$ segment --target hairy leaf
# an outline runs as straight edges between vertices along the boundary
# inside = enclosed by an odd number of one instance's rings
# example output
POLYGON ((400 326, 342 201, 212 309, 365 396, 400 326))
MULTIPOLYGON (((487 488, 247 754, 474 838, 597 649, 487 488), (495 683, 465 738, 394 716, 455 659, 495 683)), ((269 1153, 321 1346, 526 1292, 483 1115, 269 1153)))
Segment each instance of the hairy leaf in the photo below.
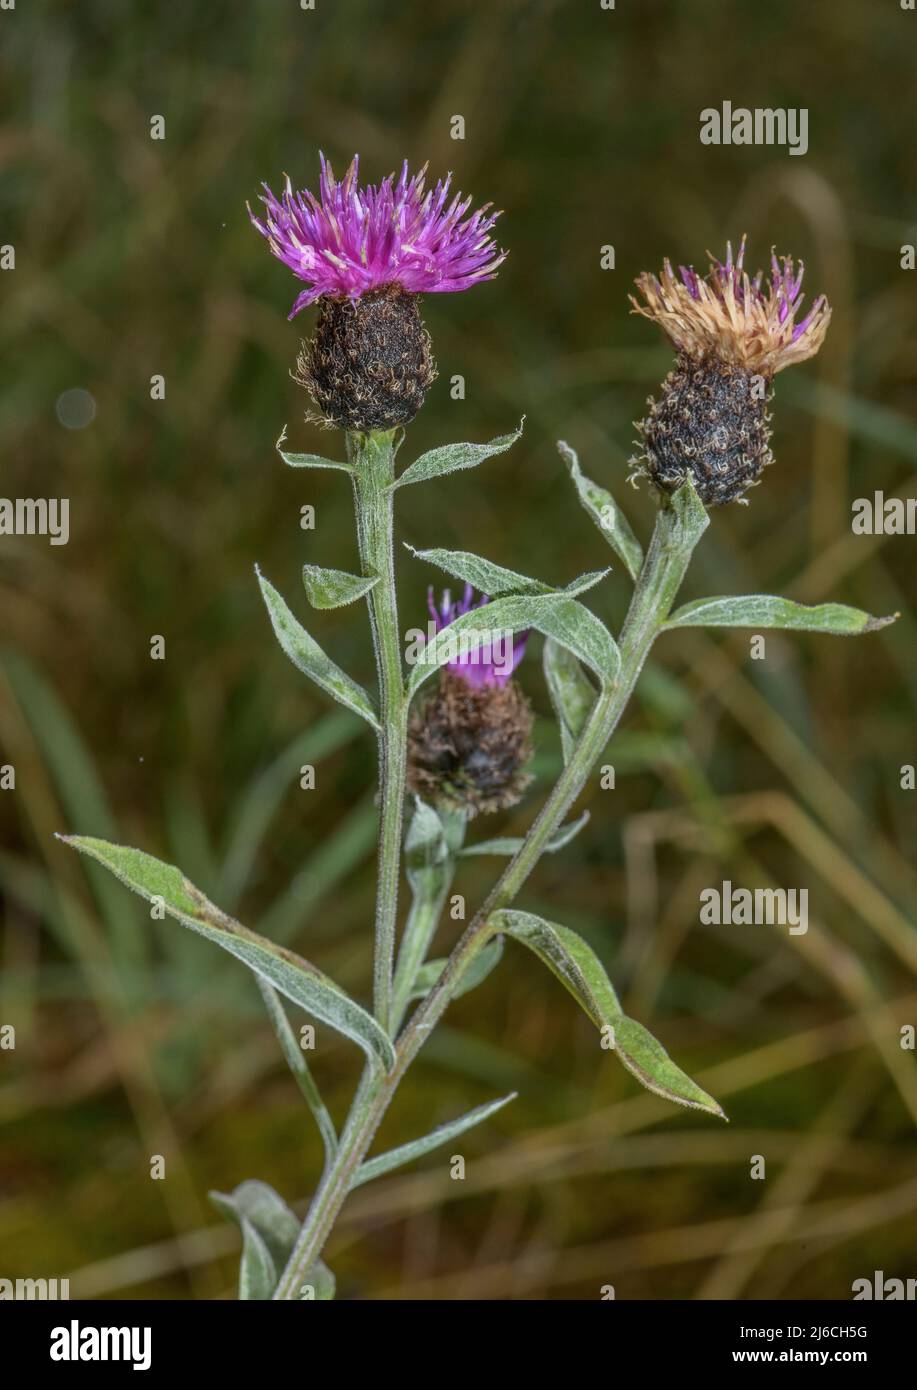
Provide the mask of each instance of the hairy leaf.
MULTIPOLYGON (((269 1299, 292 1252, 300 1230, 299 1220, 279 1195, 267 1184, 258 1180, 249 1180, 242 1183, 230 1194, 213 1191, 209 1194, 211 1202, 221 1213, 238 1224, 243 1233, 243 1250, 240 1271, 240 1299, 269 1299)), ((309 1272, 304 1283, 314 1287, 316 1300, 334 1298, 334 1276, 321 1260, 309 1272)))
POLYGON ((511 633, 533 628, 565 645, 596 672, 604 682, 613 682, 620 670, 620 654, 612 636, 598 618, 576 600, 561 595, 504 596, 458 617, 427 642, 418 657, 409 677, 408 692, 411 696, 439 667, 453 658, 457 647, 470 651, 489 645, 493 647, 511 633))
POLYGON ((563 441, 558 441, 558 449, 568 466, 581 503, 624 564, 632 579, 636 580, 643 562, 643 550, 629 523, 610 492, 588 479, 581 470, 576 452, 563 441))
POLYGON ((577 659, 567 648, 551 638, 544 643, 543 667, 551 701, 559 723, 564 761, 568 762, 575 745, 588 719, 596 699, 596 691, 577 659))
MULTIPOLYGON (((512 856, 520 850, 525 842, 524 837, 498 837, 465 846, 462 851, 464 856, 479 855, 499 855, 512 856)), ((578 819, 561 826, 548 840, 545 846, 545 852, 554 854, 570 842, 589 821, 591 815, 587 809, 578 819)))
POLYGON ((362 716, 376 730, 380 729, 379 719, 367 693, 330 658, 300 624, 277 591, 256 568, 256 573, 278 642, 295 666, 341 703, 362 716))
POLYGON ((141 851, 90 837, 60 836, 61 840, 103 864, 125 884, 150 902, 155 902, 184 925, 223 948, 309 1014, 355 1041, 371 1060, 381 1062, 388 1069, 395 1061, 391 1042, 374 1018, 331 980, 299 955, 242 926, 215 906, 175 868, 141 851))
POLYGON ((403 1145, 364 1162, 357 1171, 352 1182, 353 1187, 359 1186, 418 1158, 455 1138, 493 1115, 516 1097, 515 1092, 497 1100, 479 1106, 457 1120, 444 1124, 422 1138, 403 1145))
POLYGON ((856 635, 875 631, 894 622, 898 615, 876 618, 859 609, 836 603, 826 603, 810 606, 772 595, 745 595, 712 597, 691 602, 677 609, 665 624, 665 629, 704 626, 796 630, 839 635, 856 635))
MULTIPOLYGON (((503 940, 498 936, 489 941, 473 958, 465 970, 455 979, 449 992, 450 999, 456 999, 474 989, 486 979, 500 961, 503 953, 503 940)), ((424 998, 438 983, 448 963, 447 958, 439 958, 426 962, 417 973, 409 1000, 424 998)))
POLYGON ((476 466, 487 459, 508 450, 521 436, 524 419, 516 430, 508 434, 496 438, 485 444, 457 443, 436 448, 424 454, 405 469, 392 486, 396 488, 476 466))
POLYGON ((561 981, 600 1030, 608 1030, 621 1063, 648 1089, 673 1102, 724 1117, 720 1106, 674 1063, 660 1043, 641 1025, 625 1015, 605 970, 592 948, 575 932, 529 913, 508 909, 494 913, 489 922, 494 929, 516 938, 528 946, 561 981))
POLYGON ((570 598, 592 587, 608 574, 609 570, 588 572, 561 589, 493 563, 470 552, 439 549, 418 550, 406 545, 413 555, 470 584, 484 594, 493 597, 505 594, 547 594, 566 593, 570 598))
POLYGON ((307 564, 303 566, 302 577, 305 590, 310 603, 317 609, 332 609, 348 605, 363 596, 379 582, 379 576, 359 576, 340 570, 307 564))
POLYGON ((351 462, 330 460, 319 455, 284 452, 281 446, 286 442, 286 425, 275 445, 283 462, 289 466, 298 468, 329 469, 353 473, 356 469, 351 462))

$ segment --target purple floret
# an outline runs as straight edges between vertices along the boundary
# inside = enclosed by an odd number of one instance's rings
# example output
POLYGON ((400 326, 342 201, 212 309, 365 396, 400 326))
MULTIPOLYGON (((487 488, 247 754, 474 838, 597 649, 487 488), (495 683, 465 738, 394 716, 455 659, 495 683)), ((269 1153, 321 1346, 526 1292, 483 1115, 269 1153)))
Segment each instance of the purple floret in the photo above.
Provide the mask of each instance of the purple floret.
MULTIPOLYGON (((529 634, 529 630, 515 635, 511 653, 505 653, 502 658, 485 647, 460 652, 455 660, 446 663, 446 669, 452 674, 460 677, 473 687, 505 685, 523 658, 529 634)), ((473 586, 466 584, 462 598, 453 603, 449 589, 444 591, 439 607, 435 604, 432 586, 428 591, 428 607, 437 634, 459 617, 474 609, 483 607, 489 603, 489 597, 484 595, 475 603, 473 586)), ((494 646, 499 639, 502 649, 508 634, 505 629, 494 629, 494 646)))
POLYGON ((424 191, 425 168, 410 176, 406 160, 398 177, 392 173, 378 185, 358 186, 359 160, 356 155, 341 182, 336 180, 330 163, 320 153, 321 173, 318 199, 309 190, 295 192, 289 179, 279 200, 265 183, 263 220, 248 210, 253 224, 267 239, 273 253, 310 287, 298 296, 289 317, 321 297, 357 298, 371 290, 398 283, 408 293, 456 292, 493 278, 506 256, 489 235, 499 214, 488 204, 468 217, 471 200, 457 193, 450 199, 451 173, 430 191, 424 191))

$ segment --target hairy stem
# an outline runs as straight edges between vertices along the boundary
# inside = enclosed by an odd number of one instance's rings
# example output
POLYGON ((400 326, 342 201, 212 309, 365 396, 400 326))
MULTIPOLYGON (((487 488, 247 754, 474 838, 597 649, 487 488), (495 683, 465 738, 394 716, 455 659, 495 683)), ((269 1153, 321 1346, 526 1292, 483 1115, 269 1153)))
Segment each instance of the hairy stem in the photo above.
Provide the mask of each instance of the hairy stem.
POLYGON ((348 455, 357 466, 353 476, 358 542, 363 574, 379 579, 367 596, 380 691, 380 819, 374 965, 374 1011, 383 1029, 391 1029, 392 991, 405 782, 407 702, 405 698, 394 571, 392 483, 394 479, 395 431, 348 435, 348 455))
POLYGON ((334 1160, 319 1187, 296 1246, 274 1297, 280 1299, 296 1298, 310 1267, 319 1257, 349 1190, 353 1177, 368 1150, 398 1084, 449 1005, 454 983, 496 931, 488 919, 513 901, 586 782, 623 713, 655 637, 668 616, 706 519, 688 528, 683 513, 667 502, 661 509, 620 637, 621 667, 617 681, 599 695, 568 762, 523 843, 455 947, 441 978, 412 1016, 397 1041, 395 1065, 387 1075, 365 1072, 334 1160))

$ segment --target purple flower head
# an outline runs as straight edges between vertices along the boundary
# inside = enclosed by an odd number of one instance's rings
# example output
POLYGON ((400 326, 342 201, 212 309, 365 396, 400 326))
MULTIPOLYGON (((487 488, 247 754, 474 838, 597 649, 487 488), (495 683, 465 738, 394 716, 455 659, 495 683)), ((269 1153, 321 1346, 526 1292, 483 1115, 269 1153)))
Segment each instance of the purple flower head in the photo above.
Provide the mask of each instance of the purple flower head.
MULTIPOLYGON (((446 669, 452 674, 460 677, 473 687, 494 686, 505 686, 524 656, 529 630, 517 634, 511 639, 507 629, 495 629, 489 641, 476 648, 465 649, 458 634, 458 648, 454 658, 446 663, 446 669)), ((450 590, 444 590, 440 604, 437 608, 432 587, 428 590, 428 607, 436 634, 447 627, 457 618, 490 602, 489 597, 484 595, 475 603, 473 586, 466 584, 462 598, 453 603, 450 590)))
POLYGON ((711 263, 706 275, 699 275, 693 267, 679 266, 677 275, 666 258, 661 276, 645 273, 635 281, 646 303, 641 305, 631 296, 634 311, 659 323, 679 352, 697 360, 713 357, 725 363, 771 378, 778 372, 815 354, 823 341, 832 312, 824 295, 818 296, 804 315, 802 285, 804 268, 801 262, 797 269, 791 256, 778 258, 772 250, 769 284, 762 270, 752 277, 745 268, 746 239, 743 235, 736 256, 729 241, 725 261, 710 256, 711 263))
POLYGON ((506 256, 489 235, 498 215, 489 204, 468 216, 471 200, 458 193, 449 198, 452 173, 424 192, 425 168, 410 176, 406 160, 398 177, 392 174, 376 185, 358 186, 359 158, 355 156, 342 181, 336 181, 330 162, 320 153, 321 172, 318 198, 310 191, 295 192, 288 176, 280 199, 264 184, 265 217, 261 220, 248 210, 254 226, 267 238, 271 251, 310 287, 298 296, 289 318, 322 296, 356 299, 368 291, 396 284, 409 293, 456 292, 493 278, 506 256))

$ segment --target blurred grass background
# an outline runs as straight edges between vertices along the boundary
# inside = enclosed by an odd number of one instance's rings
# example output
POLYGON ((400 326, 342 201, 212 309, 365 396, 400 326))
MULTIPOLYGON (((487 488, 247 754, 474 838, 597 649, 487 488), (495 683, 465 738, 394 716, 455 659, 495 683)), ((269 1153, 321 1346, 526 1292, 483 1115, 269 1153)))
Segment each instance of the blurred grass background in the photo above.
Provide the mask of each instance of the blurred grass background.
MULTIPOLYGON (((683 595, 758 589, 903 613, 898 624, 861 641, 768 635, 766 662, 750 662, 748 636, 684 632, 661 643, 610 757, 618 788, 583 796, 593 820, 573 844, 538 868, 523 903, 584 931, 609 966, 629 1008, 727 1108, 729 1128, 657 1102, 596 1049, 592 1027, 533 958, 511 951, 487 984, 455 1006, 400 1092, 380 1139, 386 1148, 511 1087, 520 1099, 461 1142, 469 1176, 453 1183, 443 1154, 354 1196, 328 1250, 344 1297, 592 1299, 609 1282, 621 1297, 848 1298, 854 1277, 915 1274, 917 1073, 898 1029, 917 1020, 913 793, 899 789, 899 767, 915 760, 914 538, 852 536, 850 502, 874 491, 915 495, 917 301, 898 249, 915 238, 913 130, 916 16, 864 0, 618 4, 493 0, 489 5, 276 0, 235 7, 43 2, 1 15, 0 242, 16 246, 16 269, 1 276, 3 495, 71 498, 71 541, 61 549, 36 536, 0 540, 0 762, 15 764, 17 789, 1 793, 3 924, 0 1022, 16 1025, 17 1049, 0 1053, 0 1275, 71 1277, 73 1296, 188 1298, 232 1293, 237 1237, 207 1206, 205 1192, 258 1176, 299 1202, 318 1178, 319 1146, 244 970, 143 908, 52 841, 55 829, 111 836, 174 860, 228 911, 300 950, 364 999, 370 992, 375 753, 367 733, 298 677, 274 644, 252 576, 257 561, 304 616, 300 564, 355 565, 350 493, 340 476, 283 470, 272 444, 286 421, 295 447, 332 451, 339 443, 301 423, 306 400, 287 375, 312 316, 285 322, 297 285, 250 228, 244 208, 262 179, 315 185, 320 146, 343 168, 355 149, 373 180, 408 158, 506 210, 498 231, 511 256, 495 284, 424 304, 441 371, 401 458, 453 439, 486 439, 528 416, 523 442, 476 472, 403 492, 400 534, 413 544, 468 548, 558 583, 609 558, 570 488, 552 441, 565 437, 646 535, 652 505, 625 486, 633 425, 671 358, 658 333, 626 312, 632 277, 668 255, 697 264, 747 229, 755 264, 776 245, 806 259, 810 292, 827 291, 836 314, 821 356, 777 380, 775 466, 749 506, 717 512, 683 595), (698 890, 722 880, 809 888, 810 932, 698 925, 698 890), (699 110, 722 103, 810 109, 810 153, 699 145, 699 110), (92 393, 98 414, 86 429, 63 429, 54 403, 74 386, 92 393), (299 790, 299 766, 317 765, 317 789, 299 790), (150 1155, 166 1156, 167 1180, 149 1180, 150 1155), (316 531, 299 529, 302 503, 317 507, 316 531), (753 1154, 766 1156, 767 1181, 749 1180, 753 1154), (152 635, 166 637, 166 660, 150 661, 152 635), (466 400, 450 399, 453 374, 466 377, 466 400), (616 270, 599 269, 604 244, 615 246, 616 270), (166 376, 165 400, 149 399, 155 373, 166 376), (465 141, 449 138, 454 114, 466 118, 465 141), (166 117, 165 141, 148 136, 155 114, 166 117)), ((524 829, 560 760, 534 644, 521 678, 539 710, 538 786, 501 828, 524 829)), ((364 617, 357 609, 308 616, 311 630, 358 679, 372 678, 364 617)), ((314 1070, 339 1117, 358 1073, 355 1052, 323 1030, 314 1070)), ((403 625, 422 622, 427 571, 404 555, 400 582, 403 625)), ((607 621, 621 619, 628 585, 620 567, 589 600, 607 621)), ((458 886, 475 904, 499 864, 470 859, 458 886)))

